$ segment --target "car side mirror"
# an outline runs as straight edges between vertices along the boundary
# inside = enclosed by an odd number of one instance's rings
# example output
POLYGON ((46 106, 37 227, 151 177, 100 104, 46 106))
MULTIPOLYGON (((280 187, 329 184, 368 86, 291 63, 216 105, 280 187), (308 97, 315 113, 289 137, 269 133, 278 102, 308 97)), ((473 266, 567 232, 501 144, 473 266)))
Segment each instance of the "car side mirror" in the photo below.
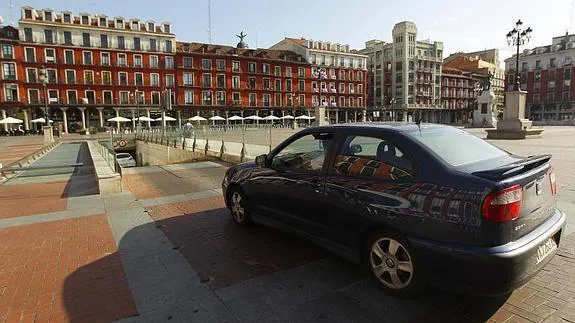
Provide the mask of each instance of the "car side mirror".
POLYGON ((255 162, 257 166, 265 167, 266 166, 267 158, 267 154, 262 154, 264 155, 260 155, 255 158, 255 162))
POLYGON ((351 152, 355 154, 360 153, 362 152, 362 148, 361 145, 355 144, 350 146, 351 152))

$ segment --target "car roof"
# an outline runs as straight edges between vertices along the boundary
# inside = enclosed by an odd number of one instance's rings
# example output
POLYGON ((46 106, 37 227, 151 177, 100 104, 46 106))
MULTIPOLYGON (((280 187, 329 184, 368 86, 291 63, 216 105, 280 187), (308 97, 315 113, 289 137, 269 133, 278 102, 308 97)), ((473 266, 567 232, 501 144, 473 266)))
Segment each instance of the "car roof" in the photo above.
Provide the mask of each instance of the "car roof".
POLYGON ((394 132, 402 132, 402 133, 415 131, 421 129, 421 130, 425 129, 429 130, 434 129, 442 129, 453 128, 452 126, 428 123, 422 123, 419 125, 413 122, 360 122, 358 123, 352 123, 336 124, 316 127, 308 128, 311 131, 318 130, 322 131, 323 130, 328 131, 337 129, 338 130, 382 130, 394 132))

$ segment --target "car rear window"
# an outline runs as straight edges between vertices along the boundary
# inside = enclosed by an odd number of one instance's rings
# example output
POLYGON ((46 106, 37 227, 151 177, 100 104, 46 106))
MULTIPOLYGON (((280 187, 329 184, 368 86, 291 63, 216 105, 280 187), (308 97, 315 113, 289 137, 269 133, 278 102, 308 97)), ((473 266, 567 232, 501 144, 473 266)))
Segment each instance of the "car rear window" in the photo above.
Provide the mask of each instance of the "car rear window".
POLYGON ((119 158, 127 158, 131 157, 131 155, 127 153, 121 153, 116 155, 118 159, 119 158))
POLYGON ((508 153, 485 141, 465 131, 455 128, 450 127, 434 128, 427 128, 422 125, 421 131, 417 130, 408 132, 410 137, 421 143, 430 149, 438 155, 447 163, 453 166, 462 166, 508 155, 508 153))

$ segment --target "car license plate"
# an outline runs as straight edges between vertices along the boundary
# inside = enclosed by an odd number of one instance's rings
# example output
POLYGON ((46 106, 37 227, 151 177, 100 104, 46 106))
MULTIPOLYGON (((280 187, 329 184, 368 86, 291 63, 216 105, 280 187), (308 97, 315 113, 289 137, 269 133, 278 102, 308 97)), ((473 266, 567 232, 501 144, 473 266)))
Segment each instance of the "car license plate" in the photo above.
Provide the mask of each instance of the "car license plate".
POLYGON ((557 248, 557 244, 553 238, 548 238, 543 244, 538 247, 536 264, 538 264, 557 248))

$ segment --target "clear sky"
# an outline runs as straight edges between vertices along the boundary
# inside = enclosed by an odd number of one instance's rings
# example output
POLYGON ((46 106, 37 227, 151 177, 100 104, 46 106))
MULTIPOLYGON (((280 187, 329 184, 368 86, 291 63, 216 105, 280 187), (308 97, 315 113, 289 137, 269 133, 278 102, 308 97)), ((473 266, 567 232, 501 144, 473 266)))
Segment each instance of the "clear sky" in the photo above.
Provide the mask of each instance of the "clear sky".
MULTIPOLYGON (((500 48, 502 58, 510 56, 511 52, 505 38, 506 33, 513 28, 517 19, 522 18, 525 27, 531 26, 534 31, 530 47, 550 43, 553 36, 563 35, 568 29, 572 34, 573 0, 398 0, 394 1, 380 0, 259 0, 211 0, 212 43, 234 45, 238 42, 235 35, 242 31, 248 34, 246 41, 251 47, 269 47, 285 36, 327 40, 334 42, 347 43, 357 49, 363 48, 365 41, 373 38, 391 42, 391 31, 395 23, 406 20, 414 21, 418 28, 418 39, 430 39, 444 42, 446 56, 456 51, 471 51, 489 48, 500 48)), ((110 17, 121 16, 128 18, 152 19, 157 22, 170 21, 179 40, 208 42, 208 0, 24 0, 14 0, 14 18, 19 18, 21 5, 29 5, 36 8, 68 9, 73 12, 103 13, 110 17)), ((9 0, 0 0, 0 14, 7 23, 9 19, 9 0)))

